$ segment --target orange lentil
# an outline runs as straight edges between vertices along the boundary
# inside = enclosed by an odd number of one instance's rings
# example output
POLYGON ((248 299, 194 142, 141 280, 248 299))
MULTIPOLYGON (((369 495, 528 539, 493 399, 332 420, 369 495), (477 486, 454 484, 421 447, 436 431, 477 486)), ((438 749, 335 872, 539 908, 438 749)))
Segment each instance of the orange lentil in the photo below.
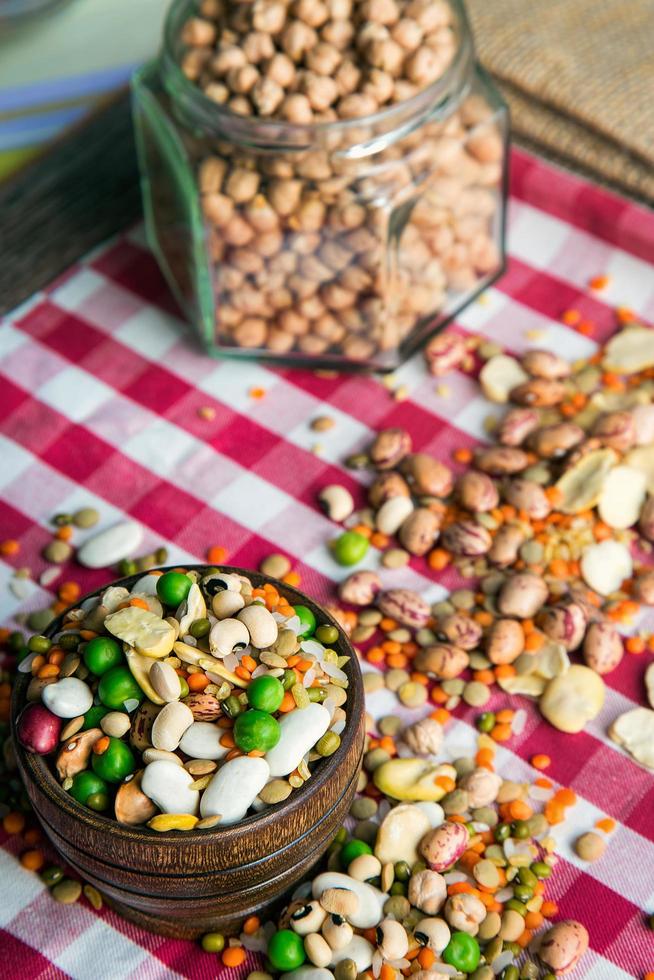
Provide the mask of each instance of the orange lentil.
POLYGON ((65 658, 65 652, 59 648, 52 648, 48 655, 48 663, 53 664, 60 665, 65 658))
POLYGON ((393 654, 400 653, 402 649, 401 644, 396 641, 386 640, 382 643, 382 647, 387 654, 393 654))
POLYGON ((369 649, 366 655, 367 660, 371 663, 376 664, 383 663, 385 659, 385 654, 381 647, 376 646, 369 649))
POLYGON ((251 387, 248 392, 249 397, 256 400, 259 400, 265 397, 266 393, 266 389, 262 387, 251 387))
POLYGON ((231 731, 227 731, 220 738, 220 743, 223 747, 228 748, 234 748, 236 743, 235 742, 234 737, 231 731))
POLYGON ((450 713, 446 708, 441 707, 430 713, 429 717, 437 721, 441 724, 445 724, 449 719, 451 717, 450 713))
POLYGON ((46 661, 45 657, 41 653, 32 659, 31 666, 31 670, 33 674, 36 674, 40 667, 44 665, 46 661))
POLYGON ((283 576, 281 581, 288 585, 293 586, 299 586, 301 581, 301 577, 297 571, 290 571, 283 576))
POLYGON ((588 320, 581 321, 577 327, 578 332, 585 336, 593 336, 595 332, 595 325, 592 321, 588 320))
POLYGON ((433 701, 437 704, 445 704, 449 700, 449 696, 444 692, 440 686, 435 686, 431 692, 431 697, 433 701))
POLYGON ((262 750, 253 749, 255 750, 251 750, 246 754, 250 757, 256 758, 260 758, 264 756, 265 752, 262 750))
POLYGON ((243 924, 243 930, 248 936, 254 933, 261 927, 261 921, 256 915, 252 915, 245 920, 243 924))
POLYGON ((397 749, 394 741, 391 736, 386 735, 379 739, 378 746, 392 756, 397 754, 397 749))
POLYGON ((244 655, 241 659, 241 663, 244 668, 250 672, 254 671, 257 667, 257 663, 254 658, 249 655, 244 655))
POLYGON ((620 306, 616 308, 615 312, 618 322, 623 323, 632 321, 636 319, 636 315, 633 310, 624 306, 620 306))
POLYGON ((190 691, 197 692, 203 691, 210 683, 209 679, 204 673, 198 672, 189 675, 187 679, 187 684, 190 691))
POLYGON ((107 751, 110 745, 110 740, 109 736, 105 735, 95 741, 92 748, 93 754, 100 755, 107 751))
POLYGON ((0 543, 0 554, 6 557, 17 555, 20 551, 20 543, 14 539, 6 539, 0 543))
POLYGON ((507 741, 511 738, 512 732, 510 725, 502 724, 496 724, 490 733, 492 739, 499 742, 503 742, 507 741))
POLYGON ((225 761, 230 761, 235 758, 241 757, 243 754, 239 748, 233 748, 227 753, 225 757, 225 761))
POLYGON ((50 663, 46 663, 39 669, 36 676, 41 679, 46 678, 57 677, 60 672, 60 668, 55 664, 50 663))
MULTIPOLYGON (((447 891, 449 896, 465 893, 472 893, 476 890, 467 882, 456 882, 448 886, 447 891)), ((478 855, 474 856, 479 860, 478 855)))
POLYGON ((379 980, 395 980, 396 973, 395 969, 391 965, 387 963, 383 963, 380 972, 379 976, 379 980))
POLYGON ((485 610, 479 610, 473 614, 473 618, 480 626, 485 627, 491 626, 493 622, 493 618, 492 614, 485 610))
POLYGON ((529 929, 525 929, 522 933, 517 940, 518 945, 522 948, 526 948, 529 943, 533 937, 533 933, 529 929))
POLYGON ((595 825, 597 829, 599 829, 606 833, 610 833, 615 829, 616 823, 612 818, 603 818, 598 820, 595 825))
POLYGON ((364 524, 357 524, 351 528, 351 531, 357 533, 365 538, 370 539, 372 535, 372 529, 368 525, 364 524))
POLYGON ((471 463, 473 456, 472 451, 466 447, 460 447, 453 452, 453 459, 457 462, 464 464, 471 463))
POLYGON ((417 957, 420 965, 423 970, 429 970, 435 961, 435 953, 428 947, 423 947, 419 952, 417 957))
POLYGON ((525 801, 518 799, 510 801, 508 805, 508 811, 512 820, 528 820, 533 814, 533 810, 525 801))
POLYGON ((213 545, 208 548, 206 554, 206 559, 210 564, 215 565, 223 564, 228 559, 228 553, 226 547, 219 545, 213 545))
POLYGON ((528 652, 534 652, 540 649, 544 642, 544 637, 542 633, 535 631, 525 638, 525 650, 528 652))
POLYGON ((530 930, 534 931, 543 925, 543 915, 535 911, 533 912, 528 912, 525 918, 525 927, 530 930))
POLYGON ((23 836, 24 842, 31 847, 33 847, 37 844, 41 842, 42 838, 42 834, 38 828, 32 827, 25 832, 23 836))
POLYGON ((569 574, 568 562, 559 558, 555 558, 550 561, 548 567, 551 574, 558 578, 563 579, 567 578, 569 574))
POLYGON ((505 520, 508 521, 515 519, 517 513, 515 507, 509 504, 502 504, 500 508, 502 514, 505 520))
POLYGON ((551 763, 551 759, 548 755, 544 754, 536 754, 531 757, 530 762, 533 767, 539 770, 543 770, 549 767, 551 763))
POLYGON ((43 866, 45 862, 45 855, 39 850, 35 849, 26 851, 20 856, 20 862, 23 867, 31 871, 38 872, 43 866))
POLYGON ((222 953, 221 958, 223 966, 230 968, 236 968, 242 965, 245 961, 247 957, 246 951, 241 947, 227 947, 222 953))
POLYGON ((68 541, 71 539, 73 532, 72 525, 64 525, 57 530, 54 535, 56 539, 64 541, 68 541))
POLYGON ((381 619, 379 624, 379 628, 383 631, 388 633, 394 630, 398 627, 398 623, 393 619, 389 617, 385 617, 381 619))
POLYGON ((434 781, 435 784, 445 790, 446 793, 452 792, 455 789, 456 785, 455 781, 449 776, 442 775, 436 777, 434 781))
POLYGON ((555 825, 563 822, 565 818, 565 808, 551 799, 546 802, 546 803, 543 811, 546 819, 550 825, 555 825))
POLYGON ((412 672, 410 675, 410 680, 416 683, 422 684, 426 686, 429 680, 427 675, 419 672, 412 672))
POLYGON ((149 611, 149 607, 147 601, 139 597, 135 596, 129 600, 129 606, 140 608, 149 611))
POLYGON ((428 565, 432 570, 439 571, 445 569, 450 563, 450 554, 445 550, 441 548, 437 548, 432 550, 429 554, 427 560, 428 565))
POLYGON ((493 761, 495 754, 494 749, 489 747, 485 747, 478 750, 475 758, 478 765, 484 765, 489 762, 493 761))
POLYGON ((472 676, 475 681, 480 682, 486 684, 491 684, 495 681, 495 676, 492 670, 486 669, 474 671, 472 676))
POLYGON ((74 602, 79 598, 81 591, 79 584, 71 581, 68 581, 61 584, 58 590, 58 595, 61 600, 67 602, 74 602))
POLYGON ((383 549, 387 547, 389 543, 389 539, 388 536, 378 531, 372 533, 370 538, 370 542, 375 548, 383 549))
POLYGON ((234 672, 238 677, 244 680, 249 680, 251 677, 251 673, 244 667, 239 665, 235 668, 234 672))
POLYGON ((654 971, 650 971, 646 973, 645 973, 643 977, 643 980, 654 980, 654 971))
POLYGON ((577 797, 573 790, 566 788, 561 788, 555 792, 553 799, 565 807, 567 807, 575 805, 577 801, 577 797))
POLYGON ((403 654, 395 654, 387 656, 387 663, 389 667, 394 668, 398 668, 402 669, 406 667, 408 663, 407 657, 403 654))
POLYGON ((646 647, 645 641, 640 636, 631 636, 626 640, 625 647, 627 651, 632 654, 639 654, 643 653, 646 647))
POLYGON ((575 309, 571 308, 564 311, 561 316, 561 319, 563 323, 569 326, 574 326, 580 322, 581 318, 581 313, 575 309))
POLYGON ((509 723, 513 720, 514 714, 514 710, 507 708, 499 710, 496 714, 497 721, 504 724, 509 723))
POLYGON ((21 833, 25 826, 25 818, 23 814, 15 811, 12 811, 3 818, 2 825, 5 832, 12 835, 21 833))
POLYGON ((296 706, 295 701, 291 693, 287 691, 284 696, 278 710, 283 713, 287 713, 295 709, 296 706))
POLYGON ((609 275, 603 274, 599 274, 591 278, 588 283, 589 287, 594 290, 601 290, 605 288, 609 285, 610 279, 609 275))
POLYGON ((542 788, 551 789, 553 785, 551 781, 545 777, 540 777, 534 780, 534 785, 542 788))
POLYGON ((548 901, 544 901, 541 907, 541 914, 546 918, 550 918, 558 913, 559 910, 556 902, 549 900, 548 901))
POLYGON ((493 672, 496 679, 505 678, 515 676, 517 672, 515 667, 511 664, 502 664, 495 667, 493 672))

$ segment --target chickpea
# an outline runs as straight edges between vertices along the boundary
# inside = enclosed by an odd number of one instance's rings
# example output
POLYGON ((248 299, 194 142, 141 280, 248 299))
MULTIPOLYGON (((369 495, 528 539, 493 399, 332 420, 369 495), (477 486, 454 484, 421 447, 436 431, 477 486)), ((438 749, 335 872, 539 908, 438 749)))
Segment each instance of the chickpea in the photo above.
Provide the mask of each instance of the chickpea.
POLYGON ((269 258, 277 254, 282 248, 284 244, 284 238, 281 232, 277 228, 266 232, 260 233, 257 238, 257 247, 260 254, 265 258, 269 258))
POLYGON ((301 21, 313 28, 317 28, 323 25, 329 19, 329 12, 326 5, 320 0, 295 0, 292 6, 293 15, 301 21))
POLYGON ((244 51, 248 62, 255 65, 266 59, 271 58, 275 52, 275 47, 270 35, 261 31, 252 31, 243 38, 242 45, 244 51))
POLYGON ((321 354, 325 352, 329 346, 329 340, 312 334, 308 334, 299 338, 298 347, 302 352, 313 355, 321 354))
POLYGON ((353 265, 343 271, 339 278, 339 284, 347 290, 355 293, 359 293, 370 287, 372 283, 371 275, 359 266, 353 265))
POLYGON ((294 93, 285 97, 280 107, 280 116, 290 122, 297 124, 307 124, 312 122, 313 118, 313 112, 310 101, 305 95, 298 93, 294 93))
POLYGON ((252 9, 252 25, 255 30, 268 34, 276 34, 283 29, 286 19, 286 5, 276 0, 255 0, 252 9))
POLYGON ((287 249, 273 257, 270 261, 268 266, 271 276, 281 272, 285 276, 295 271, 298 261, 297 256, 287 249))
POLYGON ((260 116, 264 117, 273 115, 279 107, 284 98, 284 90, 279 84, 269 77, 261 77, 255 84, 250 94, 253 102, 260 116))
POLYGON ((394 90, 394 80, 390 74, 377 68, 372 68, 368 73, 367 80, 362 89, 363 94, 372 96, 380 106, 387 102, 392 98, 394 90))
POLYGON ((268 193, 270 203, 278 215, 287 216, 293 212, 299 203, 302 192, 302 183, 298 180, 279 179, 271 182, 268 193))
POLYGON ((301 90, 308 98, 313 110, 320 112, 329 108, 338 97, 338 88, 334 79, 328 76, 323 76, 310 72, 305 72, 302 77, 301 84, 301 90))
POLYGON ((503 143, 499 134, 493 129, 487 128, 474 133, 469 138, 467 142, 467 150, 478 160, 483 163, 496 163, 502 159, 503 151, 503 143))
POLYGON ((297 255, 304 256, 312 255, 318 247, 320 240, 319 234, 309 232, 295 235, 290 243, 294 251, 297 255))
POLYGON ((352 12, 352 0, 326 0, 326 4, 331 20, 347 20, 351 18, 352 12))
POLYGON ((405 79, 397 79, 394 87, 393 102, 403 102, 413 97, 418 91, 418 87, 405 79))
POLYGON ((267 343, 268 349, 277 353, 286 353, 292 349, 295 343, 294 336, 273 326, 268 332, 267 343))
POLYGON ((332 173, 328 155, 325 151, 319 150, 306 152, 296 164, 296 171, 299 176, 308 180, 315 181, 325 181, 332 173))
POLYGON ((219 227, 224 227, 231 221, 234 210, 234 203, 230 198, 223 194, 219 193, 209 193, 202 196, 202 207, 205 215, 208 220, 219 227))
POLYGON ((330 215, 329 223, 339 229, 354 229, 358 228, 364 223, 366 216, 366 210, 359 204, 354 202, 350 202, 335 209, 330 215))
POLYGON ((371 356, 374 351, 374 344, 362 337, 356 336, 350 336, 344 341, 342 350, 344 355, 354 360, 365 360, 371 356))
POLYGON ((359 12, 362 20, 382 24, 386 26, 395 24, 399 18, 399 10, 395 0, 365 0, 359 7, 359 12))
POLYGON ((288 88, 291 84, 295 76, 295 68, 291 59, 285 53, 277 52, 265 66, 266 77, 270 80, 275 82, 284 89, 288 88))
POLYGON ((221 327, 235 327, 242 321, 243 317, 242 313, 233 307, 226 304, 222 304, 219 313, 219 323, 221 327))
POLYGON ((295 310, 289 309, 283 311, 279 316, 277 321, 279 328, 294 336, 301 336, 307 333, 309 329, 309 322, 307 318, 301 315, 295 310))
POLYGON ((332 20, 323 26, 320 33, 321 39, 342 52, 344 50, 349 47, 354 36, 354 26, 347 20, 332 20))
POLYGON ((264 262, 262 257, 259 252, 249 248, 238 248, 233 250, 231 257, 231 261, 234 267, 247 275, 254 275, 262 271, 264 267, 264 262))
POLYGON ((222 16, 223 12, 223 4, 222 0, 202 0, 199 6, 199 12, 204 18, 216 20, 222 16))
POLYGON ((301 204, 293 214, 289 223, 295 229, 303 231, 317 231, 323 226, 325 213, 325 206, 321 200, 317 197, 303 200, 301 204))
POLYGON ((222 289, 229 292, 235 291, 241 287, 244 282, 245 278, 244 272, 236 268, 226 266, 222 266, 219 273, 219 282, 222 289))
POLYGON ((228 105, 229 109, 237 115, 248 116, 252 115, 252 109, 251 104, 248 98, 244 96, 235 96, 229 100, 228 105))
POLYGON ((235 329, 233 335, 239 346, 249 348, 264 347, 267 334, 267 324, 265 320, 261 318, 250 317, 243 320, 235 329))
POLYGON ((307 255, 300 261, 300 274, 310 280, 321 283, 330 281, 332 278, 332 271, 326 266, 314 255, 307 255))
POLYGON ((214 75, 219 76, 225 76, 230 70, 245 66, 247 62, 245 54, 241 48, 236 45, 229 44, 225 45, 221 44, 217 53, 211 60, 211 69, 214 75))
POLYGON ((215 25, 208 21, 198 17, 192 17, 184 25, 181 34, 182 43, 194 47, 205 47, 212 46, 216 38, 216 29, 215 25))
POLYGON ((248 64, 241 67, 232 69, 227 73, 226 80, 232 92, 238 95, 244 95, 249 93, 259 79, 259 71, 252 65, 248 64))
POLYGON ((442 74, 443 68, 443 62, 439 55, 431 49, 423 46, 418 49, 408 59, 405 66, 408 79, 412 82, 419 86, 424 86, 434 81, 442 74))
MULTIPOLYGON (((283 286, 271 290, 268 295, 268 301, 273 310, 278 310, 287 309, 293 305, 293 297, 289 290, 283 286)), ((268 274, 268 278, 270 282, 273 278, 268 274)), ((305 315, 302 309, 298 307, 303 315, 305 315)), ((285 281, 285 276, 280 277, 285 281)))
POLYGON ((335 317, 328 313, 325 313, 314 320, 313 327, 315 334, 333 343, 337 343, 341 341, 345 334, 345 329, 338 321, 335 317))
POLYGON ((361 77, 361 70, 349 59, 342 62, 336 73, 335 78, 339 94, 342 98, 355 92, 361 77))
POLYGON ((429 32, 451 24, 451 11, 445 0, 411 0, 404 10, 405 16, 415 19, 425 31, 429 32))
POLYGON ((184 75, 191 81, 197 81, 208 62, 211 56, 211 51, 203 48, 199 49, 190 49, 183 57, 180 64, 181 69, 184 75))
POLYGON ((288 278, 288 286, 295 294, 298 299, 302 299, 312 296, 318 291, 320 284, 317 280, 312 280, 296 273, 288 278))
POLYGON ((217 157, 207 157, 201 164, 198 173, 198 181, 200 190, 202 194, 219 192, 222 186, 222 182, 226 172, 227 166, 225 161, 217 157))
POLYGON ((341 53, 336 47, 331 44, 321 41, 311 50, 307 52, 305 59, 308 68, 317 75, 324 76, 332 76, 343 59, 341 53))
POLYGON ((373 114, 377 111, 378 107, 376 100, 370 94, 353 94, 344 97, 339 101, 338 108, 340 117, 344 119, 357 118, 373 114))
POLYGON ((401 73, 402 67, 406 54, 403 48, 392 39, 388 38, 383 40, 376 40, 367 45, 365 51, 366 57, 370 65, 380 69, 389 73, 393 76, 397 76, 401 73))
POLYGON ((239 214, 234 214, 224 226, 224 233, 225 241, 229 244, 236 247, 247 245, 254 237, 254 232, 248 223, 239 214))
POLYGON ((233 306, 242 313, 248 316, 255 316, 267 313, 263 293, 259 290, 245 284, 239 290, 232 298, 233 306))
POLYGON ((355 293, 340 286, 337 284, 333 283, 321 289, 321 299, 328 308, 332 310, 340 310, 345 309, 353 305, 357 298, 355 293))
POLYGON ((353 256, 349 249, 346 248, 335 241, 326 240, 318 253, 320 258, 330 269, 336 272, 340 272, 348 266, 353 256))
POLYGON ((251 201, 255 196, 257 192, 260 179, 258 173, 252 170, 237 168, 231 172, 226 181, 225 188, 225 192, 235 203, 239 204, 251 201))
POLYGON ((227 86, 221 83, 211 82, 204 88, 204 94, 213 101, 219 104, 223 105, 229 100, 230 92, 227 86))
POLYGON ((391 29, 391 38, 404 49, 409 52, 413 51, 420 45, 423 35, 423 31, 420 25, 414 20, 407 17, 402 17, 391 29))
POLYGON ((294 20, 288 22, 281 35, 281 45, 286 54, 295 62, 299 62, 305 53, 316 45, 318 38, 315 30, 301 21, 294 20))

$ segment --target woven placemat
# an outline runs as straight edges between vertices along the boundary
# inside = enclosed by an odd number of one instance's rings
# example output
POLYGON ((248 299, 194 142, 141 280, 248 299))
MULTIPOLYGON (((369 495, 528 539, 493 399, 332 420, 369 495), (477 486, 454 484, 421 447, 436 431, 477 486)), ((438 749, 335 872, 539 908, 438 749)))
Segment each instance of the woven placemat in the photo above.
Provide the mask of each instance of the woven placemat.
POLYGON ((513 133, 551 155, 638 198, 654 203, 654 0, 492 0, 466 0, 480 59, 498 82, 511 107, 513 133))

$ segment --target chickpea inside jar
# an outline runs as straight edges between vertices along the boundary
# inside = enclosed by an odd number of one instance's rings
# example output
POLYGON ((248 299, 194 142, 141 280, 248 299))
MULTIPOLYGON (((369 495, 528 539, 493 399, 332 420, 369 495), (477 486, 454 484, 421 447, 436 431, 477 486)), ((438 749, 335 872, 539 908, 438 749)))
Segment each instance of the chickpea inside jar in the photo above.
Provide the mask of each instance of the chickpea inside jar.
POLYGON ((469 26, 460 0, 199 0, 175 0, 167 17, 161 56, 135 76, 133 95, 148 239, 179 302, 212 354, 262 358, 312 366, 393 369, 494 279, 503 269, 507 124, 507 108, 475 60, 469 26))

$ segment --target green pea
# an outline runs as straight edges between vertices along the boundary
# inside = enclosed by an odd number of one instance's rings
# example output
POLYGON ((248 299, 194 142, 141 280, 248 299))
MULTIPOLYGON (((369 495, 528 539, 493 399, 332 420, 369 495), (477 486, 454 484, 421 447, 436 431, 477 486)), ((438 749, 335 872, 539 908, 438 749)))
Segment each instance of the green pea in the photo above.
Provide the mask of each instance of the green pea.
POLYGON ((400 881, 408 881, 411 876, 411 869, 409 865, 406 861, 397 861, 394 866, 394 870, 395 878, 400 881))
POLYGON ((528 824, 523 820, 516 820, 511 825, 511 835, 517 839, 525 839, 530 836, 528 824))
POLYGON ((327 645, 335 644, 338 639, 339 635, 338 629, 334 626, 326 624, 323 624, 316 629, 315 634, 316 639, 321 643, 327 645))
POLYGON ((106 636, 96 636, 85 645, 83 653, 84 662, 92 674, 100 676, 123 662, 123 653, 120 645, 114 638, 106 636))
POLYGON ((180 677, 180 700, 188 696, 190 692, 187 682, 185 678, 180 677))
POLYGON ((267 951, 270 961, 275 969, 281 972, 288 972, 296 969, 304 963, 306 958, 302 937, 289 929, 281 929, 270 938, 267 951))
POLYGON ((278 742, 281 736, 281 731, 279 723, 273 716, 265 712, 254 709, 250 709, 237 716, 234 726, 233 733, 236 744, 242 751, 247 752, 256 750, 266 752, 273 748, 278 742))
POLYGON ((500 823, 494 830, 494 836, 496 841, 502 842, 508 839, 511 834, 511 826, 507 823, 500 823))
POLYGON ((339 735, 331 731, 324 734, 318 741, 315 746, 315 749, 321 756, 326 757, 333 755, 340 746, 341 740, 339 735))
POLYGON ((192 622, 189 629, 189 633, 195 638, 199 639, 205 636, 210 632, 211 626, 209 619, 205 618, 201 618, 192 622))
POLYGON ((332 542, 332 550, 333 556, 337 563, 344 566, 351 566, 356 564, 364 558, 369 548, 369 542, 367 538, 355 531, 346 531, 332 542))
POLYGON ((206 933, 201 940, 201 945, 203 950, 210 953, 219 953, 225 948, 225 937, 219 933, 206 933))
POLYGON ((63 869, 57 866, 50 866, 40 873, 40 878, 49 888, 55 885, 64 878, 64 873, 63 869))
POLYGON ((312 636, 316 628, 316 619, 311 609, 303 605, 293 606, 295 614, 299 617, 302 627, 302 631, 298 633, 298 637, 305 638, 312 636))
POLYGON ((93 793, 87 798, 86 805, 90 808, 99 812, 105 811, 109 806, 109 796, 105 793, 93 793))
POLYGON ((29 651, 41 654, 47 653, 50 649, 51 645, 51 640, 44 636, 36 634, 30 637, 27 644, 29 651))
POLYGON ((546 879, 550 877, 551 873, 551 867, 545 862, 540 861, 532 863, 530 869, 538 879, 546 879))
POLYGON ((529 886, 533 890, 537 883, 538 879, 535 873, 527 867, 520 867, 517 876, 521 884, 529 886))
POLYGON ((475 938, 464 932, 454 932, 442 953, 442 959, 446 963, 465 973, 471 973, 477 968, 481 955, 479 945, 475 938))
POLYGON ((84 714, 84 722, 82 730, 86 730, 98 727, 102 718, 109 712, 109 709, 103 705, 94 705, 84 714))
POLYGON ((513 893, 515 898, 524 903, 528 902, 532 898, 534 893, 532 888, 527 885, 519 884, 514 886, 513 893))
POLYGON ((98 694, 101 702, 108 708, 116 710, 122 710, 126 701, 135 700, 140 703, 144 696, 142 691, 127 666, 121 665, 111 668, 101 676, 98 688, 98 694))
POLYGON ((238 697, 234 695, 231 695, 221 702, 223 712, 230 718, 234 718, 242 712, 242 707, 238 697))
POLYGON ((73 778, 73 782, 69 791, 71 796, 81 804, 86 805, 89 797, 94 794, 103 793, 108 795, 108 787, 104 779, 98 774, 90 770, 85 770, 76 774, 73 778))
POLYGON ((492 712, 483 712, 478 718, 476 723, 478 730, 485 733, 489 733, 494 727, 496 723, 496 715, 492 712))
POLYGON ((136 762, 133 752, 127 743, 111 736, 108 747, 102 754, 92 754, 92 768, 95 773, 107 782, 112 783, 122 782, 125 777, 133 773, 136 768, 136 762))
POLYGON ((178 606, 185 601, 193 583, 189 577, 185 574, 180 572, 166 572, 157 579, 156 589, 158 597, 165 605, 172 606, 178 606))
POLYGON ((528 910, 524 904, 516 899, 512 898, 507 901, 504 906, 505 910, 513 910, 517 912, 522 916, 526 916, 528 910))
POLYGON ((348 867, 351 862, 358 856, 372 854, 372 848, 365 841, 354 838, 344 844, 341 854, 341 860, 344 867, 348 867))
POLYGON ((249 704, 252 708, 269 713, 274 713, 279 709, 285 693, 283 685, 278 678, 270 675, 265 675, 256 678, 250 682, 246 691, 249 704))

